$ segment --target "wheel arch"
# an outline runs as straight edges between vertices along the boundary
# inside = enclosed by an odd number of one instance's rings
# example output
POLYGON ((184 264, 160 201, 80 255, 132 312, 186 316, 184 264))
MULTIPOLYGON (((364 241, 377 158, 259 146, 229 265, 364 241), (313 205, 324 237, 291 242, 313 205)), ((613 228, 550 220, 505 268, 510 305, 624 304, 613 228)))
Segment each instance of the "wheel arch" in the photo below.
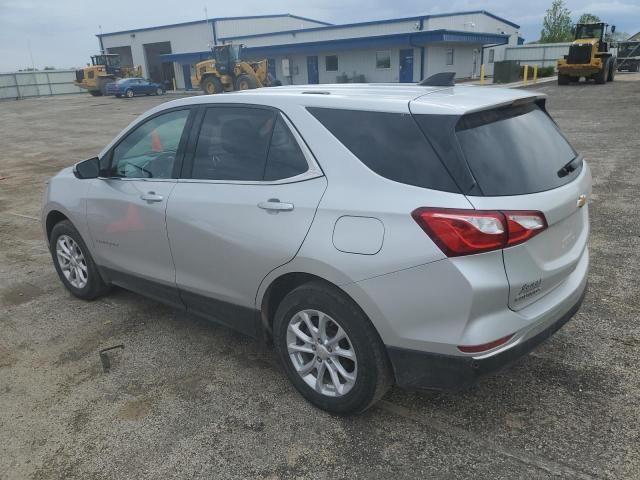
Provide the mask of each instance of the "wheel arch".
POLYGON ((69 217, 61 211, 55 209, 50 211, 49 211, 46 217, 45 222, 45 228, 47 241, 49 241, 51 233, 55 225, 60 222, 66 220, 70 221, 69 217))
POLYGON ((260 312, 261 325, 264 338, 268 342, 272 341, 273 323, 277 308, 286 295, 301 285, 314 281, 320 282, 339 291, 353 302, 365 315, 377 331, 375 323, 368 312, 357 302, 355 298, 342 288, 341 285, 351 284, 353 281, 340 272, 330 267, 320 272, 315 269, 297 269, 291 268, 284 272, 279 269, 277 274, 273 272, 263 281, 256 298, 256 307, 260 312))

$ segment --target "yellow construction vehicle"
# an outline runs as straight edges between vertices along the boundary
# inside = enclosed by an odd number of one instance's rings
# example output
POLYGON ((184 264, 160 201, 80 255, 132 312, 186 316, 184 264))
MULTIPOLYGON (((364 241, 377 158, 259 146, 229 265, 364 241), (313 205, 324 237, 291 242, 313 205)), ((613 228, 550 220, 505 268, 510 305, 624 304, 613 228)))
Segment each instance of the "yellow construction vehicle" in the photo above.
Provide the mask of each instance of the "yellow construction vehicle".
MULTIPOLYGON (((603 84, 614 79, 617 68, 616 57, 612 54, 609 43, 608 24, 600 22, 601 23, 580 23, 575 26, 575 41, 570 45, 568 54, 558 60, 557 66, 558 70, 558 85, 566 85, 573 81, 579 81, 582 76, 588 80, 593 78, 597 84, 603 84)), ((615 33, 615 25, 611 29, 611 33, 615 33)))
POLYGON ((138 77, 142 76, 142 71, 140 66, 136 67, 121 67, 120 54, 100 54, 91 56, 91 64, 87 64, 86 68, 76 70, 76 78, 75 85, 84 89, 88 90, 91 95, 96 96, 105 95, 107 83, 115 82, 119 78, 138 77))
POLYGON ((259 88, 276 84, 268 73, 268 63, 266 59, 255 62, 249 62, 242 60, 242 45, 227 44, 212 47, 212 58, 196 63, 195 73, 191 78, 193 88, 201 88, 204 94, 213 94, 228 91, 252 89, 259 88))

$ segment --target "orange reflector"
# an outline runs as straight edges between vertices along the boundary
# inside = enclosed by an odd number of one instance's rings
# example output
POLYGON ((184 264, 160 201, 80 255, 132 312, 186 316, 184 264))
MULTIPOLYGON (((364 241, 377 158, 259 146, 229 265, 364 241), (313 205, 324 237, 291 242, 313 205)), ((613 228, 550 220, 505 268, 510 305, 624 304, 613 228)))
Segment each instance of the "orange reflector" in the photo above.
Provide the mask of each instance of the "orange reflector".
POLYGON ((498 339, 491 342, 479 345, 460 346, 456 347, 462 352, 467 353, 478 353, 487 351, 491 350, 508 342, 512 338, 514 334, 511 334, 504 337, 498 339))

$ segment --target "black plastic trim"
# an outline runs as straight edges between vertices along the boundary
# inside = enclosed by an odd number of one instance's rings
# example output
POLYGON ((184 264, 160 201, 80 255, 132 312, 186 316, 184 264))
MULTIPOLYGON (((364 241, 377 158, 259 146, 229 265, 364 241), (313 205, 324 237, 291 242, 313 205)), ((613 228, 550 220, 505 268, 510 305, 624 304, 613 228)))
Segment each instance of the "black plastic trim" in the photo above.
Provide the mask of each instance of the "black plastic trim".
POLYGON ((255 338, 260 338, 262 334, 261 314, 259 310, 230 303, 182 290, 153 281, 105 267, 99 267, 100 274, 107 282, 113 284, 181 310, 186 311, 255 338))
POLYGON ((472 385, 479 377, 499 370, 511 364, 528 353, 555 333, 574 316, 582 304, 587 290, 586 286, 580 297, 574 305, 554 323, 533 337, 505 351, 484 359, 477 360, 471 357, 438 354, 387 346, 387 352, 393 368, 397 385, 402 387, 409 388, 446 391, 457 391, 465 389, 472 385))
POLYGON ((147 297, 172 306, 185 311, 186 307, 181 298, 179 290, 174 286, 170 286, 129 274, 105 267, 99 267, 100 272, 102 277, 108 282, 147 297))

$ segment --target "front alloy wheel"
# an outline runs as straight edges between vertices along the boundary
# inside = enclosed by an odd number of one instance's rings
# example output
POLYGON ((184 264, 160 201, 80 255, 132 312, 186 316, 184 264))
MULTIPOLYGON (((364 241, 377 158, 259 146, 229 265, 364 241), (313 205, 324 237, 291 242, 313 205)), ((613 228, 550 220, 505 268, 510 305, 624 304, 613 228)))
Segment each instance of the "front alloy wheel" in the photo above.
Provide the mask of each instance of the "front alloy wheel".
POLYGON ((338 397, 346 394, 352 389, 356 381, 358 364, 356 354, 349 337, 337 321, 328 315, 318 310, 303 310, 294 315, 290 320, 287 331, 287 348, 290 360, 297 372, 307 385, 320 394, 333 397, 338 397))
POLYGON ((106 293, 109 288, 100 274, 84 241, 73 225, 67 220, 63 220, 53 227, 49 236, 49 247, 56 270, 65 287, 74 295, 85 300, 92 300, 106 293))
POLYGON ((56 245, 56 254, 59 266, 64 276, 71 285, 77 289, 81 289, 85 288, 88 282, 88 268, 86 260, 80 247, 69 235, 60 235, 57 240, 56 245))

